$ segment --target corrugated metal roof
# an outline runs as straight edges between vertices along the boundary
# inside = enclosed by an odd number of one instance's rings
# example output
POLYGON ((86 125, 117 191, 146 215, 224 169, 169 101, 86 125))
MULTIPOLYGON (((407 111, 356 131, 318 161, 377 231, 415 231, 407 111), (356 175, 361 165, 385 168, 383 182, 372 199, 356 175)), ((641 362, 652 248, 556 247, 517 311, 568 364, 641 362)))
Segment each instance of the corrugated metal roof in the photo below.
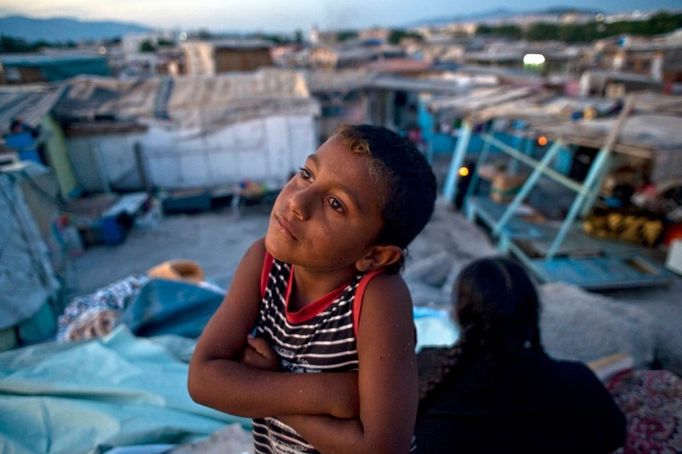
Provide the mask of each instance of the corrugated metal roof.
POLYGON ((106 57, 98 54, 70 53, 41 54, 34 53, 30 54, 0 54, 0 61, 3 65, 14 66, 37 66, 59 64, 59 65, 87 61, 106 61, 106 57))
POLYGON ((98 117, 110 117, 122 119, 129 119, 137 117, 153 117, 155 110, 155 100, 162 79, 156 78, 129 80, 122 80, 110 78, 83 76, 67 81, 64 95, 55 107, 55 113, 60 117, 68 119, 94 119, 98 117))
POLYGON ((62 93, 62 87, 58 85, 25 85, 21 86, 4 86, 0 87, 0 134, 4 134, 8 132, 12 120, 19 117, 26 123, 34 127, 38 125, 46 114, 50 112, 62 93))
POLYGON ((63 118, 84 120, 100 118, 127 120, 160 119, 172 121, 184 127, 193 128, 215 127, 239 121, 271 115, 293 113, 315 115, 319 112, 319 105, 310 95, 304 78, 300 73, 288 70, 263 69, 255 72, 239 72, 208 76, 194 76, 173 78, 161 77, 133 80, 122 80, 93 77, 76 78, 68 83, 65 94, 55 108, 57 115, 63 118))

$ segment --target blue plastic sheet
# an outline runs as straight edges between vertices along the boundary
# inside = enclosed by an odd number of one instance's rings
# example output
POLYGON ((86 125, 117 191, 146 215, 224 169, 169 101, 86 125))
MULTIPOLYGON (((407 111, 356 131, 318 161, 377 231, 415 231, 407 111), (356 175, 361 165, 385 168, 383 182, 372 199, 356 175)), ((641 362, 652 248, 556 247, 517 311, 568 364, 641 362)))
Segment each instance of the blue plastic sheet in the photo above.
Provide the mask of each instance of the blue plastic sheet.
POLYGON ((207 322, 222 302, 224 294, 211 289, 179 281, 155 279, 145 284, 137 297, 124 312, 121 318, 121 323, 126 324, 137 336, 152 336, 164 334, 173 334, 185 337, 196 338, 200 335, 207 322))
POLYGON ((447 346, 451 345, 458 339, 459 331, 457 327, 451 320, 449 313, 445 310, 419 306, 414 306, 413 315, 417 333, 417 343, 416 350, 419 351, 424 347, 435 346, 447 346))
MULTIPOLYGON (((222 293, 180 282, 156 280, 145 285, 139 295, 126 311, 119 326, 104 338, 68 344, 47 343, 0 353, 0 452, 14 454, 103 452, 114 447, 164 443, 173 444, 191 442, 209 435, 230 423, 238 422, 250 430, 250 420, 227 415, 196 404, 190 398, 186 389, 188 362, 195 344, 189 337, 197 337, 222 300, 222 293), (141 338, 131 333, 130 328, 140 335, 157 337, 141 338)), ((418 349, 432 345, 450 345, 456 340, 457 332, 446 311, 421 307, 413 310, 418 338, 418 349)))
POLYGON ((102 452, 112 447, 153 443, 184 443, 208 436, 228 423, 239 422, 249 429, 251 420, 230 416, 199 405, 192 401, 186 390, 188 363, 195 342, 176 336, 164 336, 148 339, 135 337, 125 326, 120 326, 105 338, 70 344, 48 343, 0 353, 0 453, 65 453, 102 452))

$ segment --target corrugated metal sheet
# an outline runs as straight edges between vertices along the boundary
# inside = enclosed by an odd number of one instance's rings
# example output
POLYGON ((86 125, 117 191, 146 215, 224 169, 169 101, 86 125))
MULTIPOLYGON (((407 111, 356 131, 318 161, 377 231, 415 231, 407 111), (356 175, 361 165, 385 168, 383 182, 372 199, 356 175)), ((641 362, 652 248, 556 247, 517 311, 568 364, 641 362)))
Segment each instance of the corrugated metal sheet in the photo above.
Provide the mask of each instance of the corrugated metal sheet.
POLYGON ((155 112, 155 103, 161 82, 161 78, 156 78, 129 80, 85 76, 73 79, 67 83, 64 95, 55 107, 55 113, 60 117, 67 119, 94 119, 98 117, 110 117, 120 119, 129 119, 137 117, 153 117, 155 112))
POLYGON ((122 120, 168 119, 186 128, 212 128, 246 120, 281 114, 297 114, 316 115, 320 111, 317 102, 311 97, 303 76, 296 71, 266 69, 251 73, 233 73, 214 76, 195 76, 172 78, 152 78, 140 80, 121 80, 89 77, 75 79, 68 84, 65 95, 54 109, 60 117, 68 119, 88 119, 105 118, 122 120))
POLYGON ((55 85, 28 85, 24 86, 11 86, 0 87, 0 134, 4 134, 8 132, 12 120, 18 117, 22 118, 24 122, 33 127, 38 126, 41 122, 43 118, 53 107, 62 93, 62 87, 55 85))

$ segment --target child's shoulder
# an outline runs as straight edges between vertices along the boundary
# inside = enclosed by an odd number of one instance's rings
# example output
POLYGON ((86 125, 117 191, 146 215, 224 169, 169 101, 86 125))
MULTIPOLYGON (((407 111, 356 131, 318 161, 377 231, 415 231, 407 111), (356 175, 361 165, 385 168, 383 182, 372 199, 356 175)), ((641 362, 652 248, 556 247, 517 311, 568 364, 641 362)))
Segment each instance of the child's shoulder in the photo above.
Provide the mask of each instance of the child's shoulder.
POLYGON ((390 302, 391 305, 408 306, 411 308, 411 298, 409 289, 406 283, 400 274, 396 273, 388 273, 384 272, 376 275, 367 283, 364 293, 364 300, 363 305, 370 304, 384 304, 384 302, 390 302))
POLYGON ((259 276, 266 256, 266 250, 263 237, 252 243, 242 257, 236 272, 236 274, 242 277, 246 274, 254 276, 259 276))

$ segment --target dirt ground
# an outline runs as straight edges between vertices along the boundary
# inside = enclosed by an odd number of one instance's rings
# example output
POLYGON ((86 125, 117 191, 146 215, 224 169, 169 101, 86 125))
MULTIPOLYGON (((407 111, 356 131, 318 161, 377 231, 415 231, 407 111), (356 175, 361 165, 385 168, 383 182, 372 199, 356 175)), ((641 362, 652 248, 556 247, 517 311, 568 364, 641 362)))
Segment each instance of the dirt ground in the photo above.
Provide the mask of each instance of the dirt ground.
MULTIPOLYGON (((663 367, 682 375, 682 277, 674 276, 669 287, 618 291, 605 294, 591 293, 567 284, 556 283, 539 286, 544 307, 542 319, 543 341, 548 352, 557 357, 586 361, 621 351, 630 353, 639 367, 663 367)), ((251 243, 266 232, 269 206, 256 206, 224 209, 195 215, 175 215, 145 222, 131 230, 125 242, 117 246, 99 246, 88 249, 73 262, 67 283, 69 296, 86 294, 133 273, 145 273, 149 268, 166 260, 181 258, 192 259, 199 263, 209 280, 223 288, 229 287, 232 274, 242 255, 251 243)), ((459 270, 470 261, 478 257, 498 254, 485 233, 440 202, 431 221, 410 247, 410 253, 404 275, 412 292, 415 304, 441 308, 448 308, 450 289, 459 270)))

